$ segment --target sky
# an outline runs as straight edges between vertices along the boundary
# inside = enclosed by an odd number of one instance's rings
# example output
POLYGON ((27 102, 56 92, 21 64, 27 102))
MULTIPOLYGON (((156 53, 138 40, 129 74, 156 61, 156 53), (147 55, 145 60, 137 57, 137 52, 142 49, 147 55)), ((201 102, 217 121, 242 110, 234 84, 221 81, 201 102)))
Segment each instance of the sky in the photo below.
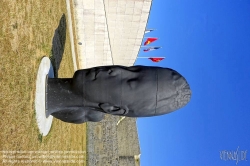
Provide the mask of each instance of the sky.
POLYGON ((161 49, 148 52, 139 51, 138 57, 143 57, 147 56, 152 57, 162 56, 166 57, 162 62, 154 63, 147 59, 137 59, 134 65, 141 65, 167 67, 176 70, 185 77, 190 85, 192 92, 191 101, 184 107, 172 113, 160 116, 145 118, 138 118, 137 123, 141 152, 141 166, 229 166, 233 165, 246 166, 250 166, 250 55, 250 0, 194 0, 190 1, 182 0, 153 0, 147 26, 148 29, 156 29, 155 31, 145 34, 145 37, 158 37, 159 39, 147 46, 161 46, 161 49), (234 152, 236 156, 234 161, 226 155, 222 156, 227 152, 234 152))

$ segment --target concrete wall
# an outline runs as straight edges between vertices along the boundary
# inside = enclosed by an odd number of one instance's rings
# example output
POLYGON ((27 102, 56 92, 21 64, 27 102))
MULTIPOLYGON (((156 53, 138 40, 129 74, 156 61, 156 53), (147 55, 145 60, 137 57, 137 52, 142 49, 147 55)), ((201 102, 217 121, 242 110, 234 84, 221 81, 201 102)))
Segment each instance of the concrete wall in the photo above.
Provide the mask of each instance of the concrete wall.
POLYGON ((100 122, 96 123, 92 122, 87 123, 87 164, 90 166, 139 166, 139 161, 135 160, 134 156, 140 154, 140 150, 138 137, 136 123, 136 118, 126 118, 117 125, 120 118, 119 116, 106 115, 105 119, 100 122))
POLYGON ((120 117, 116 116, 107 115, 103 121, 97 123, 91 122, 87 123, 87 165, 90 166, 119 166, 118 144, 116 122, 120 119, 118 118, 120 117))
POLYGON ((119 156, 129 156, 133 155, 133 159, 134 157, 134 155, 138 155, 140 154, 140 150, 138 138, 136 123, 136 118, 126 118, 122 121, 121 121, 117 127, 117 134, 118 148, 118 152, 119 156))
POLYGON ((130 165, 135 163, 134 157, 132 156, 120 156, 119 159, 119 166, 132 166, 130 165))
POLYGON ((132 66, 134 63, 140 48, 150 10, 151 2, 153 0, 74 0, 74 5, 76 29, 78 33, 77 36, 77 41, 82 43, 82 45, 78 45, 77 49, 80 68, 87 68, 96 66, 117 64, 116 65, 132 66))
POLYGON ((110 36, 111 54, 113 58, 115 64, 130 66, 134 63, 138 53, 141 44, 145 29, 149 13, 151 4, 151 0, 105 0, 105 7, 107 15, 107 21, 109 36, 110 36))
POLYGON ((78 45, 77 49, 78 55, 79 64, 80 68, 87 68, 96 66, 107 65, 112 65, 113 63, 110 46, 110 42, 108 30, 106 14, 105 10, 104 1, 102 0, 74 0, 75 21, 76 25, 77 33, 77 41, 82 43, 82 45, 78 45))

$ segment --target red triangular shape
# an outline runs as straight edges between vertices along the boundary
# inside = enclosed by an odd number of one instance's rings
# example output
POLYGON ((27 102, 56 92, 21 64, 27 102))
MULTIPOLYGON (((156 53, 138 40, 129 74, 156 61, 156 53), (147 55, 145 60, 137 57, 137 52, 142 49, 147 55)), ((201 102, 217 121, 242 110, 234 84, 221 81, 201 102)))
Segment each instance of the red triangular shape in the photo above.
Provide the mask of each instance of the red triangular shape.
POLYGON ((159 38, 148 38, 144 43, 144 45, 147 45, 157 40, 159 38))
POLYGON ((154 62, 159 62, 165 58, 159 58, 155 57, 157 58, 147 58, 154 62))

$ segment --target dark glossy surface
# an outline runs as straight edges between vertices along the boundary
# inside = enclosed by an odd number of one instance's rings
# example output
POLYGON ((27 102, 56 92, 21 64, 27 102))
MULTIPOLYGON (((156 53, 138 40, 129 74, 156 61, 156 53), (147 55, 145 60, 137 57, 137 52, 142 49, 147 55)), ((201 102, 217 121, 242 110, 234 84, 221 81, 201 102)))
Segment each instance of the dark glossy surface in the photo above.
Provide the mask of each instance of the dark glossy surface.
POLYGON ((103 67, 98 67, 76 71, 72 79, 48 79, 48 111, 47 116, 51 114, 55 117, 67 122, 76 123, 81 123, 89 121, 100 121, 103 117, 104 113, 132 117, 144 117, 162 115, 176 110, 184 106, 189 102, 191 95, 190 87, 184 77, 174 70, 167 68, 140 66, 125 67, 123 66, 101 66, 103 67))

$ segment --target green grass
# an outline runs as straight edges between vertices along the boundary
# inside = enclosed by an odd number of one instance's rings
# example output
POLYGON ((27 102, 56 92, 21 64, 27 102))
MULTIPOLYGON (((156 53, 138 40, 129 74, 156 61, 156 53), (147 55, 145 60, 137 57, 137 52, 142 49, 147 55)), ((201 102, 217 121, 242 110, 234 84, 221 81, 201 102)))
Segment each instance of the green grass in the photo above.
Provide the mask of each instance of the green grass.
POLYGON ((52 58, 58 77, 72 77, 74 72, 73 67, 68 29, 67 24, 67 14, 65 0, 28 0, 12 1, 4 0, 0 2, 0 88, 0 113, 1 119, 0 126, 1 130, 0 135, 0 151, 7 150, 37 151, 48 150, 86 150, 86 124, 76 125, 63 122, 54 118, 51 131, 45 138, 40 135, 36 122, 34 106, 36 77, 38 68, 42 57, 46 56, 52 58), (55 40, 60 40, 60 42, 53 42, 54 36, 59 37, 55 40), (63 47, 58 47, 56 43, 61 43, 63 47), (56 54, 52 49, 57 50, 56 54))

